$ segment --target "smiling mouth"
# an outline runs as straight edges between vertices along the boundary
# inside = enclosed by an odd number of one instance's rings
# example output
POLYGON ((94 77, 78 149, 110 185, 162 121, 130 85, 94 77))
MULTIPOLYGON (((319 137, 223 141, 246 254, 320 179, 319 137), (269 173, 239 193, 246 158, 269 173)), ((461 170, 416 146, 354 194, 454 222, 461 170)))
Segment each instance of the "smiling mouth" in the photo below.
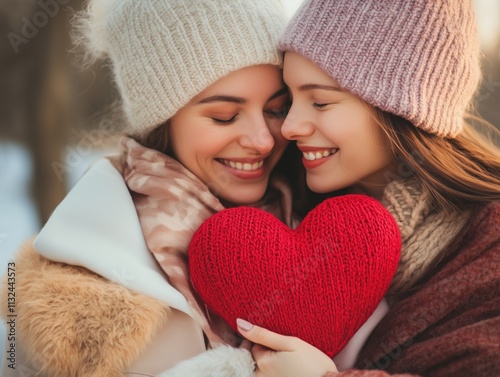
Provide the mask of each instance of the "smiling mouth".
POLYGON ((255 171, 261 168, 262 168, 263 164, 264 164, 264 160, 252 163, 244 162, 237 162, 229 160, 223 159, 219 159, 220 162, 229 167, 237 170, 246 171, 255 171))
POLYGON ((304 159, 308 161, 319 160, 317 159, 325 158, 331 155, 336 153, 339 149, 337 148, 334 148, 330 149, 326 149, 322 151, 308 152, 302 152, 304 159))

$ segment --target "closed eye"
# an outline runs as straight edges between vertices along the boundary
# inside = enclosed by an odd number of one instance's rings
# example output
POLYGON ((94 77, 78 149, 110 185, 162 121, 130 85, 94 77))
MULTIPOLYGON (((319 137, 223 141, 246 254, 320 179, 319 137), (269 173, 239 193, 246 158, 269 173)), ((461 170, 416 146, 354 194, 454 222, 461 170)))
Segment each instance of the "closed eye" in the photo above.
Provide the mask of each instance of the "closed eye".
POLYGON ((325 107, 329 105, 329 103, 313 103, 313 107, 320 109, 325 107))
POLYGON ((236 118, 238 114, 235 114, 234 116, 229 119, 223 119, 215 118, 211 118, 214 123, 220 125, 229 125, 235 122, 236 118))

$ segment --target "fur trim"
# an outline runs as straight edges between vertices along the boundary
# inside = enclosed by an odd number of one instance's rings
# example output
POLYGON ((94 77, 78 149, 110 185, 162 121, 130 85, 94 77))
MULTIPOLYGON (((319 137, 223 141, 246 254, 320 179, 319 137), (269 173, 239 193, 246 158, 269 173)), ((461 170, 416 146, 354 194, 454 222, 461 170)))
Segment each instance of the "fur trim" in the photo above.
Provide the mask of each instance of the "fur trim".
MULTIPOLYGON (((19 344, 27 355, 28 361, 43 374, 53 377, 122 377, 124 369, 140 356, 153 336, 166 319, 169 307, 159 301, 131 291, 124 287, 109 281, 84 268, 50 261, 35 252, 31 239, 21 249, 16 258, 16 303, 19 344)), ((1 306, 6 309, 5 298, 3 294, 1 306)))
POLYGON ((214 349, 204 352, 197 356, 188 360, 182 362, 168 371, 155 376, 158 377, 184 377, 188 376, 219 377, 253 377, 254 374, 255 364, 249 351, 241 348, 235 348, 228 346, 221 346, 214 349))

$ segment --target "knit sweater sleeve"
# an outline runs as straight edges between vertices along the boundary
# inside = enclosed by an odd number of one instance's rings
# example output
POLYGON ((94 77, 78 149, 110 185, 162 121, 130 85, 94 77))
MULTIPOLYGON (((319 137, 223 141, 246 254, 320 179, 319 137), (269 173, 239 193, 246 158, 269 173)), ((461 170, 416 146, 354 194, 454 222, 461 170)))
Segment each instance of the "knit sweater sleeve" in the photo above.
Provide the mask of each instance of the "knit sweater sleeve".
POLYGON ((388 314, 376 328, 360 355, 355 370, 326 374, 322 377, 360 377, 415 376, 444 377, 457 375, 474 377, 500 375, 500 364, 497 359, 500 352, 500 281, 500 205, 496 203, 486 207, 461 236, 450 247, 450 254, 416 288, 413 292, 395 303, 388 314))

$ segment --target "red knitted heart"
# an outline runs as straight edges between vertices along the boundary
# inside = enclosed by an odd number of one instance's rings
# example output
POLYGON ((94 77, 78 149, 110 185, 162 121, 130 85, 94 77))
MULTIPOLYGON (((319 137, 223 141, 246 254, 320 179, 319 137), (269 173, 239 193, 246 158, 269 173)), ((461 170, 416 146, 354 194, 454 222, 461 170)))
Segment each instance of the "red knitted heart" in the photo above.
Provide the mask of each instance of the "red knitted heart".
POLYGON ((296 230, 291 230, 271 214, 255 208, 241 207, 224 210, 208 219, 193 236, 189 251, 189 262, 192 284, 208 307, 236 329, 236 318, 242 318, 281 334, 296 336, 313 345, 332 357, 340 351, 360 327, 371 315, 384 295, 395 272, 399 259, 401 245, 399 229, 393 217, 379 202, 364 195, 348 195, 326 200, 307 215, 296 230))

